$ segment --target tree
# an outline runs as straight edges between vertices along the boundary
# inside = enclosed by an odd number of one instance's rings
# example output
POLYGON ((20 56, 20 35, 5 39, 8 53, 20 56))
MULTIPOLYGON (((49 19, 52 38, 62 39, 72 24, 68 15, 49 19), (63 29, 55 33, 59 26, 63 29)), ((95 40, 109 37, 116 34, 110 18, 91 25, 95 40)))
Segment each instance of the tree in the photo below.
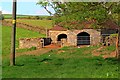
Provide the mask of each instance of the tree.
POLYGON ((38 19, 36 20, 40 19, 39 16, 35 16, 35 19, 38 19))
POLYGON ((0 14, 0 20, 4 20, 4 18, 3 14, 0 14))
POLYGON ((48 0, 46 1, 48 2, 40 2, 40 1, 36 4, 40 5, 45 8, 48 13, 50 13, 50 15, 54 15, 54 20, 55 24, 57 24, 61 23, 61 26, 63 23, 64 27, 71 28, 73 28, 73 26, 67 25, 70 23, 74 21, 80 23, 84 21, 92 20, 92 19, 96 20, 97 25, 99 25, 108 19, 113 19, 114 21, 118 21, 118 17, 119 7, 118 8, 119 3, 113 2, 51 2, 48 0), (55 13, 56 14, 54 14, 47 9, 48 5, 49 6, 54 9, 55 13))

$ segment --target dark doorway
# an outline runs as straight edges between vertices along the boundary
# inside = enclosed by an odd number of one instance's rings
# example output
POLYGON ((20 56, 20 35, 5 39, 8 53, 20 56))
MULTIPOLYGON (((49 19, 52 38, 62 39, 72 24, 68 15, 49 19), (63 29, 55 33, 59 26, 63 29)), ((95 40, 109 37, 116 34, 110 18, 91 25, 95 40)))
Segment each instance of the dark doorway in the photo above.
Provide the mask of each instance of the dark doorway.
POLYGON ((65 34, 61 34, 57 36, 59 37, 58 38, 57 41, 61 41, 62 38, 66 38, 67 40, 67 35, 65 34))
POLYGON ((85 32, 82 32, 78 34, 77 37, 77 46, 82 45, 90 45, 90 35, 89 34, 85 32))

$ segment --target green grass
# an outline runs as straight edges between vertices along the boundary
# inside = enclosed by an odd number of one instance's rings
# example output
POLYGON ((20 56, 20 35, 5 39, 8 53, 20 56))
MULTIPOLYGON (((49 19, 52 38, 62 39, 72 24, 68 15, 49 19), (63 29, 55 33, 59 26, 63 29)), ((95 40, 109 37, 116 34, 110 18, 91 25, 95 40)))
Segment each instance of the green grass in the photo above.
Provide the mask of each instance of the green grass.
MULTIPOLYGON (((93 46, 82 48, 68 47, 64 47, 58 50, 53 50, 48 53, 38 56, 20 56, 16 58, 16 66, 8 66, 10 65, 9 62, 10 44, 11 38, 11 27, 4 27, 6 26, 2 27, 2 52, 3 56, 2 71, 3 74, 2 75, 3 78, 117 78, 118 76, 118 63, 117 59, 113 58, 110 58, 104 59, 101 57, 95 57, 91 55, 91 52, 96 49, 100 47, 101 46, 93 46), (87 55, 86 53, 87 51, 87 55)), ((31 31, 19 28, 17 28, 17 40, 16 45, 18 48, 18 40, 19 38, 34 37, 40 37, 40 36, 44 37, 45 36, 36 32, 31 31)), ((110 46, 103 50, 112 52, 114 50, 114 46, 110 46)), ((25 49, 19 50, 16 52, 30 51, 36 49, 34 48, 29 48, 31 49, 25 49)))
POLYGON ((91 51, 99 47, 100 46, 96 47, 97 46, 93 47, 79 48, 69 47, 65 47, 61 49, 57 50, 53 50, 50 52, 46 54, 44 54, 40 56, 21 56, 16 58, 16 66, 13 67, 9 66, 9 62, 8 60, 4 61, 3 66, 3 78, 117 78, 118 76, 118 67, 117 60, 114 58, 112 58, 104 59, 100 57, 92 57, 94 56, 90 55, 91 51), (88 53, 90 54, 85 54, 83 53, 87 50, 89 51, 88 53), (65 51, 61 53, 57 53, 60 51, 65 51))
POLYGON ((3 15, 5 19, 12 19, 12 15, 10 14, 5 14, 3 15))
MULTIPOLYGON (((35 15, 17 15, 17 18, 35 18, 35 15)), ((3 14, 4 18, 7 19, 12 19, 12 14, 3 14)), ((39 18, 43 19, 47 19, 49 16, 44 15, 40 15, 39 18)), ((36 16, 38 16, 37 14, 36 16)))
POLYGON ((53 24, 52 26, 52 20, 27 20, 23 19, 25 20, 19 19, 18 18, 18 22, 22 22, 33 26, 36 26, 44 28, 48 28, 48 29, 52 28, 53 24))
POLYGON ((31 47, 31 48, 19 49, 18 49, 15 51, 19 53, 24 52, 36 50, 36 47, 31 47))
MULTIPOLYGON (((39 27, 43 29, 47 29, 45 28, 50 29, 53 27, 53 23, 52 20, 39 20, 25 19, 17 19, 17 22, 25 23, 34 27, 39 27)), ((10 19, 6 19, 4 20, 11 21, 11 19, 10 19)))
POLYGON ((107 54, 109 54, 114 51, 116 50, 116 46, 114 45, 110 45, 112 46, 105 46, 107 47, 102 49, 98 52, 105 53, 107 52, 107 54))
MULTIPOLYGON (((12 14, 3 14, 4 18, 7 19, 12 19, 12 14)), ((17 18, 27 18, 29 16, 25 15, 17 15, 17 18)))
MULTIPOLYGON (((21 18, 28 18, 30 16, 28 15, 17 15, 17 21, 20 22, 25 23, 30 25, 39 27, 44 28, 48 28, 49 29, 53 27, 53 23, 52 20, 47 20, 45 19, 49 16, 40 16, 38 17, 43 18, 43 20, 39 20, 25 19, 18 19, 21 18)), ((6 20, 7 20, 11 21, 12 17, 12 15, 10 14, 4 14, 5 21, 6 20)), ((33 17, 35 17, 34 15, 33 17)))
MULTIPOLYGON (((10 27, 3 26, 2 29, 2 52, 3 56, 7 56, 6 55, 8 56, 10 52, 10 47, 11 43, 10 45, 11 41, 11 34, 12 28, 10 27)), ((45 35, 44 34, 40 34, 37 32, 32 31, 23 29, 21 28, 17 28, 16 35, 16 47, 18 47, 18 42, 19 38, 29 38, 40 37, 44 37, 45 35)), ((18 52, 19 52, 19 50, 17 50, 18 52)), ((26 51, 25 48, 24 50, 26 51)), ((20 49, 20 53, 21 51, 20 49)), ((30 48, 30 50, 31 50, 31 49, 30 48)))

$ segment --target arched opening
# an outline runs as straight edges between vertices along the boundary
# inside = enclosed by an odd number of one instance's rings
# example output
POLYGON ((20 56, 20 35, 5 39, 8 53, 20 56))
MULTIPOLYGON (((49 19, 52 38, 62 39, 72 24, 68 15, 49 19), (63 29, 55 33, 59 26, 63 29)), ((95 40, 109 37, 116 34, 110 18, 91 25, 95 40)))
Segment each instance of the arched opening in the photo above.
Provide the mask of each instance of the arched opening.
POLYGON ((77 37, 77 46, 82 45, 90 45, 90 35, 89 34, 85 32, 82 32, 78 34, 77 37))
POLYGON ((67 35, 65 34, 60 34, 59 36, 58 34, 58 38, 57 41, 61 41, 61 39, 64 39, 62 38, 67 39, 67 35))

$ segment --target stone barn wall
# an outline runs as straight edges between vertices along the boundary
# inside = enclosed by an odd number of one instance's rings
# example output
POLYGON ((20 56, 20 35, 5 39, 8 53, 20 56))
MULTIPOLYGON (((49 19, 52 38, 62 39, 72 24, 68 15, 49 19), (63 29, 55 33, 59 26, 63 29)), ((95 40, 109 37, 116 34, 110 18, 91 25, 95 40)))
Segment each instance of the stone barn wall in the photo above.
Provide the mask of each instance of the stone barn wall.
MULTIPOLYGON (((74 35, 75 33, 77 37, 77 33, 78 34, 82 32, 85 32, 89 34, 90 36, 90 45, 96 45, 100 43, 101 39, 101 32, 98 31, 94 29, 85 29, 81 30, 74 30, 74 35)), ((76 40, 76 42, 77 42, 77 41, 76 40)))
POLYGON ((89 34, 90 36, 90 45, 95 45, 99 44, 101 39, 101 35, 99 31, 92 29, 85 29, 81 30, 72 30, 74 31, 70 30, 62 31, 50 30, 49 32, 49 36, 52 40, 52 43, 57 43, 57 39, 60 34, 66 34, 67 35, 67 39, 66 46, 77 46, 77 35, 82 32, 85 32, 89 34))
POLYGON ((26 38, 22 39, 19 39, 19 48, 22 48, 20 49, 25 48, 32 48, 30 47, 42 48, 43 46, 44 40, 41 38, 26 38))
POLYGON ((75 34, 74 34, 70 31, 69 30, 65 31, 58 31, 50 30, 49 32, 49 36, 52 40, 52 43, 57 43, 58 41, 57 40, 59 35, 64 34, 68 35, 67 36, 67 39, 66 46, 75 46, 76 44, 76 40, 75 42, 76 37, 75 34))

